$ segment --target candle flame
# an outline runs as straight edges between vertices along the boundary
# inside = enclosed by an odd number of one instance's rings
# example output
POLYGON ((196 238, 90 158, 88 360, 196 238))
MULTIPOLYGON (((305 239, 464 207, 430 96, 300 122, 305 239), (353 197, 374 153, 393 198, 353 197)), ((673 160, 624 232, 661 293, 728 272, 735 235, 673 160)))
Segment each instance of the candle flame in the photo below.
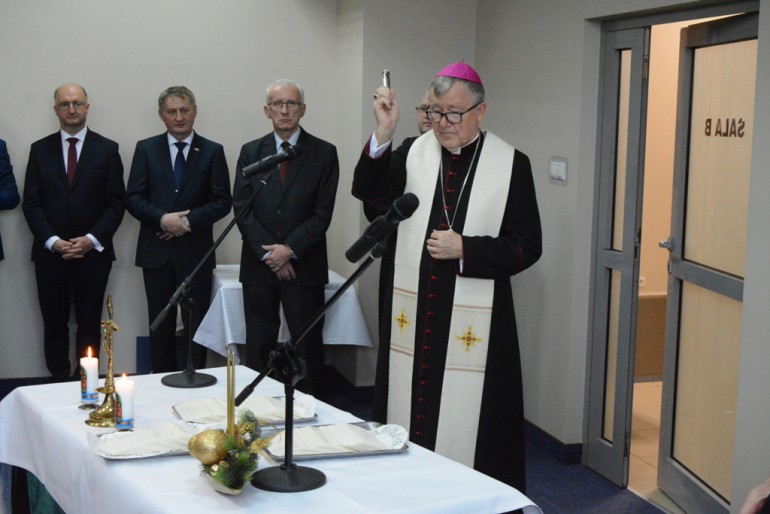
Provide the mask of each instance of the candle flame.
POLYGON ((87 350, 88 354, 88 358, 92 358, 92 348, 89 346, 87 350))

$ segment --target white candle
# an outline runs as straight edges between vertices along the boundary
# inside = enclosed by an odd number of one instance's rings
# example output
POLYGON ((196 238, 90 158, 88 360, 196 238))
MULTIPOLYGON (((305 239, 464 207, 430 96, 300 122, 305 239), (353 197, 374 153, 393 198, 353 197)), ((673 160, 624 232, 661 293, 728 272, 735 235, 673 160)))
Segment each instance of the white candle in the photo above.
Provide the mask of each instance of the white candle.
POLYGON ((98 359, 92 356, 92 349, 88 346, 88 355, 80 359, 81 393, 81 403, 96 403, 98 400, 98 394, 96 390, 98 383, 98 359))
POLYGON ((115 424, 116 428, 121 429, 128 429, 133 428, 134 417, 133 412, 135 385, 134 381, 128 379, 124 373, 122 377, 115 381, 116 397, 115 424))

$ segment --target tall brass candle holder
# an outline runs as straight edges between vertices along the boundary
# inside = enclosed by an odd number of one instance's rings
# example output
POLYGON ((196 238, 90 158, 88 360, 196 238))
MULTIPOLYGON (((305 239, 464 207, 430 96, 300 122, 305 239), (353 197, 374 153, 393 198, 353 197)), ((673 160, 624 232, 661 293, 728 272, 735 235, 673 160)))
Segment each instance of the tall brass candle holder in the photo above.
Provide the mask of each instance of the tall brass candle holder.
POLYGON ((235 407, 234 403, 235 393, 235 352, 234 345, 227 345, 227 389, 226 387, 227 403, 227 418, 226 433, 231 436, 235 436, 235 407))
POLYGON ((114 384, 113 357, 113 334, 120 330, 113 320, 113 306, 110 294, 107 299, 107 306, 109 319, 101 323, 103 333, 102 350, 108 355, 108 366, 104 386, 96 390, 104 394, 105 398, 103 404, 97 409, 89 414, 89 418, 84 423, 96 427, 115 427, 115 400, 114 396, 115 390, 114 384))

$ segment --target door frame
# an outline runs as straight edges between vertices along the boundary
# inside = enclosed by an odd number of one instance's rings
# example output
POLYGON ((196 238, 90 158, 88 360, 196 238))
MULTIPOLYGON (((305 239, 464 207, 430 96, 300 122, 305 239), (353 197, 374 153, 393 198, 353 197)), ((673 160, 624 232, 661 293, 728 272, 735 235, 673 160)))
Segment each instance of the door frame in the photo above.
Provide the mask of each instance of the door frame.
MULTIPOLYGON (((592 239, 592 259, 589 295, 586 377, 582 463, 621 487, 626 487, 628 476, 628 455, 596 437, 601 433, 604 411, 597 391, 604 391, 604 379, 606 371, 606 341, 600 337, 607 331, 597 326, 596 319, 604 319, 598 314, 607 309, 607 290, 597 278, 602 270, 599 242, 607 228, 599 223, 605 220, 600 214, 607 200, 602 196, 610 193, 601 185, 608 180, 602 175, 608 172, 602 169, 602 156, 606 143, 603 138, 603 133, 607 128, 603 123, 605 97, 608 93, 608 86, 605 82, 606 33, 629 29, 649 28, 653 25, 719 16, 759 11, 759 0, 746 0, 736 2, 727 2, 690 9, 676 10, 664 9, 642 13, 629 13, 628 17, 609 20, 593 20, 601 24, 601 38, 599 72, 598 104, 596 144, 596 157, 592 239)), ((631 337, 623 342, 623 358, 618 360, 618 375, 621 366, 625 368, 623 374, 626 380, 623 385, 625 391, 633 391, 633 358, 635 350, 635 332, 626 331, 631 337)), ((624 445, 630 444, 630 420, 633 394, 618 395, 616 387, 615 404, 615 419, 619 416, 618 412, 625 412, 629 436, 629 443, 623 440, 624 445)), ((625 293, 633 296, 638 287, 626 288, 625 293)), ((630 314, 633 318, 632 326, 636 326, 636 312, 635 307, 630 314)), ((641 216, 641 194, 635 208, 641 216)), ((614 147, 615 137, 609 139, 614 147)), ((626 303, 634 301, 631 297, 626 303)), ((638 273, 634 280, 638 280, 638 273)))

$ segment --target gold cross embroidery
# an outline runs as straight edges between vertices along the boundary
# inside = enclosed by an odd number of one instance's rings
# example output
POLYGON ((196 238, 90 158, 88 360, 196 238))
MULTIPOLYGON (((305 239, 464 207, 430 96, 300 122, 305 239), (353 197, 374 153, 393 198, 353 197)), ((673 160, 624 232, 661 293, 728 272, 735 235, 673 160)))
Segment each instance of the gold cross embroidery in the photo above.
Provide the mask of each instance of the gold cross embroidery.
POLYGON ((405 309, 402 308, 401 314, 394 319, 398 326, 399 326, 400 334, 404 334, 403 333, 407 325, 410 325, 411 323, 406 316, 405 309))
POLYGON ((462 343, 465 347, 465 352, 470 352, 471 348, 477 343, 482 342, 482 339, 476 336, 473 332, 472 326, 469 326, 466 332, 456 337, 456 339, 462 343))

